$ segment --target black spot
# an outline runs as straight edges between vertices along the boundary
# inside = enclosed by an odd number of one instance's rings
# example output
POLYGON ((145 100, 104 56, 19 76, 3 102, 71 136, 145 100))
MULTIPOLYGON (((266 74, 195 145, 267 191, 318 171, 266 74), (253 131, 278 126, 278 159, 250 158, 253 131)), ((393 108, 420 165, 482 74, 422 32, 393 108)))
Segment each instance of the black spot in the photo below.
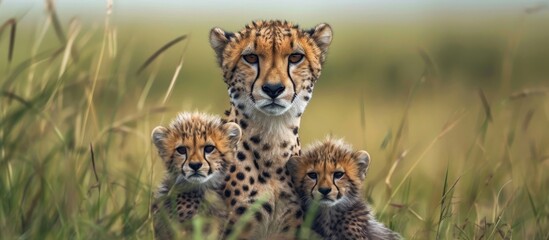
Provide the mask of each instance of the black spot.
POLYGON ((283 157, 285 158, 289 157, 289 153, 288 152, 284 152, 286 153, 283 153, 283 157))
POLYGON ((259 136, 260 135, 254 135, 256 136, 252 136, 250 139, 253 143, 258 144, 260 143, 261 139, 259 136))
POLYGON ((253 160, 255 168, 259 170, 259 165, 256 159, 254 159, 254 162, 253 160))
POLYGON ((252 190, 250 193, 250 197, 255 197, 253 196, 257 195, 257 191, 256 190, 252 190))
POLYGON ((259 212, 255 212, 255 217, 256 221, 261 222, 262 220, 262 214, 259 212))
POLYGON ((249 179, 249 181, 250 185, 254 185, 255 181, 255 179, 254 178, 250 176, 249 179))
POLYGON ((237 153, 237 157, 240 161, 244 161, 246 158, 245 154, 243 152, 239 152, 237 153))
POLYGON ((281 173, 285 170, 281 167, 280 167, 276 169, 276 174, 280 174, 278 175, 283 174, 281 173))
POLYGON ((294 135, 297 135, 298 133, 298 127, 295 127, 293 130, 294 135))
POLYGON ((236 199, 233 198, 230 203, 232 207, 233 206, 236 204, 236 199))
POLYGON ((262 172, 262 175, 266 178, 270 178, 271 176, 269 172, 264 172, 266 171, 262 172))
POLYGON ((245 150, 249 151, 250 150, 249 143, 248 145, 247 141, 243 141, 243 146, 245 150))
POLYGON ((258 176, 258 180, 261 184, 265 184, 266 182, 266 181, 262 176, 258 176))
POLYGON ((230 93, 233 93, 237 90, 235 88, 230 88, 230 93))
POLYGON ((243 113, 243 115, 245 119, 249 119, 249 115, 245 113, 243 113))
POLYGON ((272 147, 268 144, 264 144, 262 148, 263 151, 266 151, 270 149, 272 147))
POLYGON ((285 181, 287 179, 283 176, 282 176, 278 179, 281 181, 285 181))
POLYGON ((237 185, 236 181, 232 180, 234 181, 231 181, 231 186, 233 186, 233 187, 237 185))
POLYGON ((286 141, 284 141, 282 142, 280 147, 282 148, 286 148, 288 146, 288 142, 286 141))
POLYGON ((289 226, 285 226, 284 228, 283 226, 282 232, 288 232, 289 230, 289 226))
POLYGON ((234 191, 234 195, 237 196, 239 196, 241 193, 239 189, 235 189, 234 191))
POLYGON ((270 168, 271 167, 273 163, 272 160, 268 160, 266 161, 265 162, 265 167, 270 168))
POLYGON ((302 116, 302 112, 299 112, 296 117, 301 117, 302 116))
POLYGON ((272 206, 268 203, 263 203, 262 207, 263 207, 268 214, 271 214, 272 212, 272 206))
POLYGON ((245 105, 241 103, 237 105, 237 108, 241 110, 244 110, 245 106, 245 105))
POLYGON ((236 166, 235 165, 231 165, 230 167, 230 171, 231 173, 235 172, 236 168, 236 166))
POLYGON ((235 99, 239 98, 240 94, 239 93, 235 93, 233 96, 234 100, 235 99))
POLYGON ((226 183, 230 178, 230 177, 231 176, 227 175, 224 180, 225 180, 226 183))
POLYGON ((239 215, 241 215, 246 211, 246 207, 241 206, 237 208, 235 212, 239 215))
POLYGON ((230 114, 230 111, 228 110, 227 110, 223 113, 227 116, 231 115, 230 114))
POLYGON ((228 198, 229 197, 231 196, 231 191, 227 189, 224 191, 224 196, 228 198))
POLYGON ((303 213, 301 210, 298 210, 296 213, 295 217, 297 218, 295 219, 300 219, 302 217, 303 213))
POLYGON ((305 96, 302 98, 306 101, 309 101, 310 97, 309 96, 305 96))
POLYGON ((250 166, 246 166, 245 169, 248 173, 249 172, 251 171, 251 167, 250 166))
POLYGON ((253 152, 254 156, 255 159, 258 160, 260 159, 260 155, 259 152, 258 152, 254 150, 253 152))
POLYGON ((249 189, 248 185, 244 185, 242 186, 243 190, 243 191, 247 192, 249 189))
POLYGON ((246 129, 248 125, 248 123, 244 120, 241 119, 240 121, 240 125, 242 129, 246 129))
POLYGON ((244 173, 240 172, 238 172, 236 176, 237 176, 237 179, 242 180, 244 180, 245 176, 244 173))

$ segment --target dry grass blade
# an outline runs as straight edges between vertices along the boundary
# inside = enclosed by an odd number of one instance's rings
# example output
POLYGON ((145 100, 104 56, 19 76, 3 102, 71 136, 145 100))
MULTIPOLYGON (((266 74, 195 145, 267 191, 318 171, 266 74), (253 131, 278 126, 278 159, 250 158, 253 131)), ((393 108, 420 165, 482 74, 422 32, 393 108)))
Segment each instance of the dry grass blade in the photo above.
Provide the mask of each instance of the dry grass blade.
POLYGON ((12 58, 13 60, 14 44, 15 44, 16 28, 17 23, 16 19, 13 18, 9 19, 1 26, 0 27, 0 39, 1 37, 3 32, 6 27, 11 26, 10 37, 8 53, 8 62, 11 62, 12 58))
POLYGON ((446 124, 439 134, 435 137, 427 147, 420 155, 418 158, 412 165, 406 173, 399 184, 397 186, 390 196, 385 205, 382 209, 380 213, 382 216, 391 201, 396 195, 398 191, 409 177, 413 171, 429 151, 435 144, 438 140, 444 136, 458 124, 463 118, 465 114, 461 114, 461 116, 460 116, 453 121, 446 124))
POLYGON ((429 80, 431 80, 436 79, 437 75, 438 75, 436 67, 433 60, 432 59, 423 48, 421 48, 418 50, 422 59, 425 64, 425 70, 424 77, 429 80))
POLYGON ((479 89, 479 95, 481 99, 482 103, 486 116, 487 120, 490 122, 494 121, 493 120, 491 112, 491 109, 486 96, 483 90, 481 89, 479 89))
POLYGON ((390 182, 395 170, 398 165, 406 156, 408 152, 408 150, 404 150, 393 164, 390 169, 388 174, 385 179, 385 183, 389 190, 393 189, 390 182))
POLYGON ((547 89, 541 88, 543 89, 525 89, 512 93, 509 97, 509 99, 514 100, 523 98, 531 96, 540 95, 544 95, 547 93, 547 89))
MULTIPOLYGON (((55 32, 57 37, 63 45, 67 45, 67 39, 64 33, 58 16, 55 10, 54 1, 52 0, 46 0, 46 7, 51 19, 55 32)), ((74 59, 74 61, 78 62, 78 55, 75 49, 74 51, 71 51, 71 55, 74 59)))
POLYGON ((93 172, 96 180, 96 182, 98 186, 100 185, 98 176, 96 168, 95 160, 95 156, 92 143, 91 142, 89 146, 90 148, 90 153, 91 157, 92 165, 93 172))
POLYGON ((187 36, 186 35, 182 35, 172 40, 164 45, 156 51, 141 65, 136 73, 138 75, 148 66, 161 54, 168 49, 174 45, 186 39, 187 36))
POLYGON ((523 131, 526 131, 527 130, 529 126, 534 113, 534 110, 532 109, 530 109, 527 113, 524 119, 522 126, 523 131))

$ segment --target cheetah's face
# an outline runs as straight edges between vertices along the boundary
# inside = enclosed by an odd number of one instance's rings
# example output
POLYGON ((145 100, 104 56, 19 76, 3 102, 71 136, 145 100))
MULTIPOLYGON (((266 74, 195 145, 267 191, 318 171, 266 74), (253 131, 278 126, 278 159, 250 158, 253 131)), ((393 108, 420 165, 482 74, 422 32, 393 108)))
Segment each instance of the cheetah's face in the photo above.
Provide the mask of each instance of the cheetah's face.
POLYGON ((332 207, 347 202, 352 199, 356 199, 361 188, 369 162, 370 157, 366 151, 358 151, 354 152, 347 148, 342 148, 332 142, 328 142, 305 150, 302 156, 298 157, 294 157, 288 162, 288 166, 297 189, 303 199, 305 204, 309 204, 313 201, 318 201, 322 207, 332 207))
POLYGON ((240 127, 234 123, 230 123, 222 124, 218 121, 212 122, 208 122, 194 116, 188 116, 185 118, 180 116, 168 128, 158 127, 153 130, 153 141, 166 166, 169 175, 179 183, 183 184, 188 183, 195 185, 217 182, 221 181, 228 165, 234 160, 234 150, 241 135, 240 127))
POLYGON ((210 42, 216 53, 224 74, 225 81, 228 85, 232 104, 239 110, 249 114, 255 109, 268 116, 275 116, 290 112, 300 116, 311 97, 314 84, 320 75, 321 66, 324 61, 327 49, 332 39, 332 31, 330 26, 326 24, 321 24, 308 31, 301 30, 296 26, 289 23, 277 21, 261 21, 251 23, 244 29, 236 33, 226 32, 219 28, 211 29, 210 42))

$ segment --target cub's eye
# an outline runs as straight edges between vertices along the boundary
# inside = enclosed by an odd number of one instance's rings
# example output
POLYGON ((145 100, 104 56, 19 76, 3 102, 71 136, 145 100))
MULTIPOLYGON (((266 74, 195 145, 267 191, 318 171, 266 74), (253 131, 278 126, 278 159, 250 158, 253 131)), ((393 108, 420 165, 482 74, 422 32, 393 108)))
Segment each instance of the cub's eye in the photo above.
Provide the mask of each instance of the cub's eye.
POLYGON ((181 147, 177 147, 176 150, 179 154, 185 155, 187 153, 187 149, 185 147, 179 146, 181 147))
POLYGON ((309 172, 311 173, 307 173, 307 176, 312 179, 317 179, 317 174, 314 172, 309 172))
POLYGON ((215 148, 214 146, 210 145, 206 145, 204 148, 204 152, 207 153, 211 153, 215 148))
POLYGON ((256 64, 258 61, 258 56, 255 54, 245 54, 247 55, 243 55, 243 59, 247 62, 251 64, 256 64))
POLYGON ((339 179, 343 177, 344 176, 344 172, 343 172, 337 171, 339 172, 334 172, 333 176, 334 176, 335 179, 339 179))
POLYGON ((299 53, 293 53, 295 54, 291 54, 288 58, 289 62, 294 64, 299 62, 303 59, 304 55, 299 53))

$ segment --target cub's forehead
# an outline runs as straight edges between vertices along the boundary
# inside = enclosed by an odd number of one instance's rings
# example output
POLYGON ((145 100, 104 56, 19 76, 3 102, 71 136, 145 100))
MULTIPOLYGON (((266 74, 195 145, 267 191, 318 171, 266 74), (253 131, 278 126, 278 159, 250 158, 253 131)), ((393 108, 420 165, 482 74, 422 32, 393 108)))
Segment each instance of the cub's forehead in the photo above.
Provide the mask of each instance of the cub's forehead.
POLYGON ((185 137, 198 136, 203 136, 220 133, 222 130, 222 124, 219 118, 214 116, 200 113, 182 113, 177 116, 170 124, 168 128, 170 132, 177 136, 185 137))
POLYGON ((326 141, 320 142, 315 143, 308 147, 302 154, 303 162, 311 165, 326 164, 326 166, 335 166, 338 164, 344 164, 352 160, 353 156, 353 151, 351 147, 340 140, 327 139, 326 141))

